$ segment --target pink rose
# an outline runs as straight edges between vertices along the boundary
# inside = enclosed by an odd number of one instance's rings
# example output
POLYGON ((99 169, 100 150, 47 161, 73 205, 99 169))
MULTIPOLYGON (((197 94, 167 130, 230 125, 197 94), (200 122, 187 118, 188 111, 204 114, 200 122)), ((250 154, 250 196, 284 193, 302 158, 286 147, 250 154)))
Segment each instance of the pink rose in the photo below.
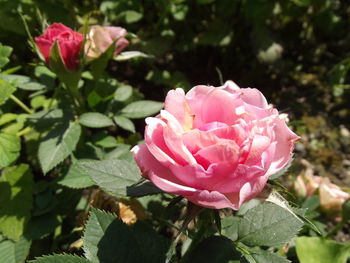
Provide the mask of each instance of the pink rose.
POLYGON ((79 61, 79 57, 82 45, 83 37, 81 33, 73 31, 73 30, 60 23, 54 23, 45 30, 44 34, 38 37, 35 37, 35 41, 46 61, 48 64, 50 61, 50 54, 51 48, 56 40, 59 47, 61 57, 64 64, 66 68, 70 71, 74 71, 77 69, 79 61))
POLYGON ((331 183, 329 179, 330 178, 322 178, 321 181, 319 188, 320 204, 321 207, 324 211, 329 212, 338 212, 342 210, 342 206, 344 202, 350 198, 350 194, 343 191, 336 185, 331 183))
POLYGON ((216 87, 200 85, 192 88, 186 95, 182 89, 170 90, 165 101, 165 108, 158 116, 146 118, 145 144, 135 146, 132 150, 136 161, 144 176, 154 183, 158 187, 167 192, 184 196, 190 201, 198 205, 214 209, 226 208, 239 209, 242 204, 259 194, 263 189, 269 177, 287 166, 291 160, 291 154, 295 141, 300 138, 290 130, 286 124, 285 119, 281 118, 277 110, 267 103, 265 98, 259 90, 249 88, 241 89, 231 81, 227 81, 222 87, 216 87))
POLYGON ((114 55, 119 54, 129 43, 128 39, 123 38, 127 35, 127 31, 123 28, 119 27, 102 27, 97 25, 95 26, 91 26, 88 31, 87 36, 87 40, 85 46, 85 51, 87 59, 90 60, 94 59, 98 57, 108 49, 112 43, 116 40, 115 47, 114 55))
POLYGON ((306 161, 307 160, 302 159, 301 162, 306 168, 301 174, 297 176, 296 180, 294 183, 294 188, 297 195, 303 197, 308 197, 313 195, 319 187, 322 180, 322 178, 318 176, 314 176, 313 173, 314 173, 314 169, 313 165, 306 161))

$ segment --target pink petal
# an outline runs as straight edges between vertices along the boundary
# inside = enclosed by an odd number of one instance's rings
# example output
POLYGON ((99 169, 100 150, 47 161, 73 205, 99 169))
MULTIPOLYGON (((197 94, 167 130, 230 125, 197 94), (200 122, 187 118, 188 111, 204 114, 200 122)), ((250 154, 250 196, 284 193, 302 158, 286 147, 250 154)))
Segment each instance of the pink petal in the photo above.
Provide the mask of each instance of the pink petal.
POLYGON ((201 117, 202 125, 198 126, 200 127, 207 123, 214 122, 220 122, 225 123, 231 126, 237 118, 235 111, 236 108, 242 105, 242 101, 239 98, 239 94, 231 94, 227 92, 217 88, 215 88, 208 94, 202 104, 201 117))
POLYGON ((58 40, 61 56, 65 65, 68 69, 72 71, 76 70, 78 66, 80 53, 82 43, 82 39, 78 38, 80 39, 75 39, 63 41, 64 40, 58 40))
POLYGON ((35 41, 40 51, 44 57, 47 64, 49 61, 49 59, 51 47, 53 43, 50 41, 42 37, 35 37, 35 41))
POLYGON ((124 28, 120 27, 107 26, 103 28, 107 31, 108 31, 109 34, 113 40, 121 38, 127 35, 127 31, 124 28))
POLYGON ((155 185, 164 191, 174 194, 182 195, 194 203, 205 207, 217 209, 229 207, 233 209, 237 209, 234 203, 233 205, 230 201, 226 196, 218 192, 210 192, 206 190, 201 190, 182 185, 176 179, 171 173, 170 170, 161 165, 152 155, 148 150, 146 145, 142 144, 142 145, 135 146, 132 150, 136 161, 142 171, 144 176, 154 183, 155 185))
POLYGON ((268 104, 265 97, 264 96, 259 90, 250 88, 245 88, 240 90, 242 93, 241 97, 245 103, 258 107, 263 109, 267 109, 268 108, 268 104))
POLYGON ((239 210, 239 205, 237 201, 233 198, 231 198, 231 200, 226 196, 216 191, 212 191, 202 190, 203 191, 198 191, 191 195, 186 197, 188 200, 198 205, 209 208, 214 209, 230 208, 235 210, 239 210))
POLYGON ((185 96, 192 113, 194 116, 194 122, 196 123, 194 128, 202 126, 202 125, 206 123, 203 121, 201 117, 202 111, 202 105, 208 93, 214 89, 216 89, 215 88, 211 86, 200 85, 192 88, 185 96))
POLYGON ((140 168, 142 173, 142 176, 149 179, 149 174, 152 173, 157 175, 167 180, 170 180, 176 183, 181 183, 176 178, 171 172, 171 170, 165 167, 156 159, 154 157, 149 150, 145 144, 141 144, 132 148, 132 152, 134 156, 134 158, 137 164, 140 168))
POLYGON ((129 41, 127 39, 123 38, 120 39, 116 42, 115 47, 114 55, 116 55, 120 53, 122 51, 129 45, 129 41))
POLYGON ((156 159, 161 163, 166 166, 175 165, 177 164, 175 158, 171 152, 168 148, 164 140, 163 130, 166 125, 161 119, 150 117, 145 119, 147 124, 145 131, 145 142, 149 150, 156 159))
POLYGON ((230 170, 226 171, 223 170, 222 176, 217 168, 221 168, 222 164, 218 164, 221 166, 215 167, 215 175, 219 173, 221 180, 216 182, 210 189, 219 191, 219 192, 227 194, 234 192, 239 192, 242 187, 248 182, 255 180, 266 174, 266 170, 258 166, 248 166, 241 164, 236 165, 236 169, 233 169, 231 164, 230 170))
POLYGON ((67 27, 61 23, 53 23, 47 28, 46 29, 43 36, 48 39, 53 40, 63 32, 67 32, 70 33, 74 32, 71 28, 67 27))
POLYGON ((217 163, 229 162, 235 165, 238 161, 239 153, 239 149, 237 145, 236 145, 234 141, 227 141, 227 144, 221 145, 217 144, 209 146, 198 151, 195 155, 195 157, 202 166, 206 169, 207 169, 210 164, 217 163))
POLYGON ((170 90, 167 94, 165 101, 165 110, 167 111, 174 116, 183 127, 187 125, 191 126, 187 128, 189 129, 193 128, 192 127, 192 117, 190 113, 190 109, 185 97, 185 93, 183 89, 178 88, 175 90, 170 90))
POLYGON ((195 159, 192 155, 190 151, 188 150, 184 144, 182 136, 183 132, 183 129, 180 124, 175 117, 163 109, 160 114, 161 118, 166 121, 166 125, 163 129, 164 142, 175 158, 178 163, 183 165, 190 164, 195 164, 197 163, 195 159))
POLYGON ((236 124, 226 127, 209 131, 209 133, 216 136, 221 139, 232 140, 238 145, 241 145, 246 139, 249 134, 249 132, 248 125, 243 121, 245 120, 241 120, 240 123, 236 124))
POLYGON ((255 135, 252 140, 251 142, 251 146, 248 153, 246 161, 244 163, 248 165, 252 165, 255 164, 261 160, 261 155, 262 155, 264 151, 266 151, 269 146, 270 146, 271 142, 270 138, 260 135, 255 135))
POLYGON ((271 175, 279 171, 284 168, 290 163, 291 159, 292 151, 294 147, 294 144, 300 137, 290 130, 286 124, 285 121, 278 118, 276 118, 275 123, 276 125, 274 129, 276 137, 275 140, 277 142, 276 147, 275 153, 270 167, 267 174, 271 175))
POLYGON ((222 89, 232 94, 235 94, 241 90, 238 85, 233 82, 234 81, 228 80, 230 81, 226 81, 224 85, 219 87, 218 88, 222 89))
POLYGON ((191 153, 195 153, 199 150, 203 148, 207 147, 211 145, 216 145, 214 144, 219 143, 220 139, 212 133, 210 132, 201 131, 197 129, 196 129, 186 132, 183 136, 183 141, 184 143, 191 153))

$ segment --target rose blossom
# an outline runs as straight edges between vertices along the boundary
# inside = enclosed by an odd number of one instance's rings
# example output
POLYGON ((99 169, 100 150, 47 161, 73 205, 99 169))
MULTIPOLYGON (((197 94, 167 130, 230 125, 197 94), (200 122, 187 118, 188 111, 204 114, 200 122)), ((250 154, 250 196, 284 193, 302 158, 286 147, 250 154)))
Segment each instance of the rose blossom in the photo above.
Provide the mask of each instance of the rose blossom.
POLYGON ((87 38, 85 46, 85 51, 87 59, 91 60, 98 57, 109 48, 112 43, 116 40, 115 47, 114 55, 119 54, 129 43, 128 39, 123 38, 127 35, 127 31, 124 28, 107 26, 108 27, 96 26, 90 26, 87 34, 87 38))
POLYGON ((82 34, 71 29, 60 23, 54 23, 45 30, 44 34, 38 37, 35 37, 35 41, 45 59, 48 64, 50 60, 50 52, 53 45, 57 40, 61 57, 64 64, 68 70, 73 71, 77 69, 79 61, 79 57, 82 45, 83 38, 82 34))
POLYGON ((350 194, 347 193, 343 191, 336 185, 331 183, 329 179, 330 178, 322 178, 319 188, 320 201, 320 205, 321 207, 324 211, 335 212, 341 211, 343 203, 350 198, 350 194))
POLYGON ((321 177, 313 175, 314 169, 313 165, 304 159, 302 159, 301 162, 306 168, 300 175, 298 175, 294 183, 294 188, 297 195, 303 197, 307 197, 312 196, 319 187, 321 182, 321 177))
POLYGON ((318 189, 318 193, 320 200, 320 206, 323 211, 332 213, 341 211, 343 203, 350 198, 350 194, 346 192, 342 191, 340 187, 330 182, 329 178, 325 177, 317 176, 313 175, 314 168, 312 164, 311 164, 305 160, 300 161, 307 169, 297 177, 294 183, 294 188, 297 195, 303 197, 309 197, 315 194, 318 189))
POLYGON ((241 89, 231 81, 227 81, 222 87, 216 87, 200 85, 192 88, 186 95, 182 89, 170 90, 165 101, 165 108, 158 116, 146 118, 145 143, 137 146, 132 149, 135 159, 142 172, 143 176, 151 181, 158 187, 167 192, 184 196, 190 201, 201 206, 218 209, 223 208, 231 208, 237 210, 245 202, 254 197, 262 191, 269 177, 287 166, 291 160, 291 154, 295 141, 300 138, 288 128, 284 119, 280 118, 278 111, 267 103, 265 98, 259 90, 249 88, 241 89))

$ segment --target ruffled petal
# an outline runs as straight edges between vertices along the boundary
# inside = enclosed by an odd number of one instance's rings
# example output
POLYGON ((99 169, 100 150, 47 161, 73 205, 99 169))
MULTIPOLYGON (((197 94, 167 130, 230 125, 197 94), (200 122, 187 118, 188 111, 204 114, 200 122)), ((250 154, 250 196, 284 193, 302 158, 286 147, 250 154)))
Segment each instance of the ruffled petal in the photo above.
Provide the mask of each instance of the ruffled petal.
POLYGON ((165 166, 176 165, 175 158, 171 152, 168 148, 164 140, 164 136, 163 131, 166 124, 158 118, 150 117, 145 119, 147 124, 145 131, 145 142, 149 150, 156 159, 165 166))
POLYGON ((286 124, 285 121, 278 118, 276 118, 274 131, 275 133, 276 148, 272 163, 268 171, 268 174, 271 175, 279 171, 287 166, 291 160, 291 156, 293 148, 294 148, 294 144, 300 137, 290 130, 286 124))
POLYGON ((252 88, 244 88, 240 90, 242 94, 241 96, 242 100, 246 103, 263 109, 267 109, 268 108, 268 104, 265 97, 264 96, 259 90, 252 88))
POLYGON ((230 208, 236 210, 240 209, 239 208, 237 201, 232 198, 231 199, 221 193, 216 191, 211 191, 204 190, 200 191, 196 191, 193 195, 185 197, 190 201, 200 206, 206 207, 212 209, 217 209, 230 208))
POLYGON ((205 123, 202 119, 202 105, 208 93, 215 89, 215 88, 211 86, 199 85, 200 86, 196 86, 189 91, 185 96, 190 109, 194 117, 193 124, 193 128, 197 128, 205 124, 205 123))
MULTIPOLYGON (((239 98, 239 94, 231 94, 223 90, 215 88, 207 94, 202 104, 201 115, 201 120, 203 123, 198 127, 201 127, 208 123, 215 122, 219 122, 224 123, 231 126, 238 117, 239 116, 235 113, 235 109, 244 104, 239 98)), ((197 122, 196 125, 200 125, 197 122)))
POLYGON ((154 174, 166 180, 172 180, 170 181, 177 183, 175 184, 180 184, 181 182, 177 180, 175 176, 171 173, 171 170, 166 167, 165 167, 156 159, 154 157, 149 150, 145 144, 139 144, 141 145, 134 146, 131 151, 137 164, 140 168, 142 173, 142 176, 148 179, 150 179, 149 175, 154 174))
POLYGON ((188 164, 197 164, 196 160, 191 153, 186 147, 183 141, 183 129, 175 117, 165 110, 161 110, 160 117, 167 123, 163 130, 164 141, 170 151, 171 151, 177 162, 183 165, 188 164))
POLYGON ((169 91, 166 97, 165 102, 165 110, 169 112, 171 114, 176 118, 183 128, 184 130, 188 130, 192 129, 193 119, 193 115, 191 112, 190 106, 186 100, 184 90, 179 88, 177 88, 177 89, 169 91))
POLYGON ((228 163, 236 164, 238 163, 239 153, 239 148, 234 141, 227 141, 227 143, 222 145, 218 144, 215 144, 202 149, 198 151, 195 155, 195 157, 199 164, 200 164, 206 169, 208 168, 210 164, 217 163, 223 163, 227 162, 228 163))

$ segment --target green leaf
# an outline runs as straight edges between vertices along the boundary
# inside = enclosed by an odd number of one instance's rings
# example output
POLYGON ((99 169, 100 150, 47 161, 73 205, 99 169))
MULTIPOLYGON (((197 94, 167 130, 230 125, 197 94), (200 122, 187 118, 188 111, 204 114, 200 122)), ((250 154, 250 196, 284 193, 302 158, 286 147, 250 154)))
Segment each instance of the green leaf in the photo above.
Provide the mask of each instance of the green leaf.
POLYGON ((125 117, 130 118, 143 118, 154 114, 159 112, 163 107, 163 103, 158 102, 154 101, 145 100, 141 100, 139 101, 133 102, 129 104, 121 110, 121 114, 125 117))
POLYGON ((129 187, 127 191, 127 195, 131 197, 141 197, 143 196, 156 194, 163 193, 163 191, 157 187, 151 182, 146 180, 142 181, 140 182, 142 183, 138 183, 129 187))
POLYGON ((137 250, 137 246, 136 241, 132 234, 131 230, 120 220, 116 216, 99 210, 93 209, 87 222, 83 240, 85 256, 94 263, 104 262, 102 263, 116 262, 116 258, 118 262, 143 262, 137 250))
POLYGON ((129 119, 123 116, 114 116, 114 120, 117 125, 126 130, 134 133, 136 132, 135 130, 135 126, 133 122, 129 119))
POLYGON ((16 120, 16 119, 18 115, 13 113, 5 113, 1 115, 0 118, 0 125, 3 125, 13 121, 16 120))
POLYGON ((82 161, 77 161, 79 162, 74 163, 69 169, 68 173, 66 174, 62 180, 58 181, 58 184, 63 185, 70 188, 75 188, 77 189, 89 187, 94 185, 94 183, 91 179, 89 175, 85 172, 85 170, 80 167, 78 163, 82 161))
POLYGON ((8 82, 14 86, 23 90, 27 90, 31 91, 40 90, 46 87, 44 86, 46 85, 41 84, 27 76, 20 75, 14 74, 0 74, 0 79, 2 79, 8 82))
POLYGON ((239 217, 229 216, 230 217, 226 217, 221 220, 222 228, 222 234, 229 238, 233 241, 236 241, 238 238, 238 227, 240 222, 240 218, 239 217))
POLYGON ((2 262, 11 263, 23 263, 27 257, 29 253, 31 242, 23 237, 21 237, 18 242, 14 242, 10 240, 7 240, 0 242, 0 258, 2 262))
POLYGON ((197 245, 194 249, 190 251, 188 255, 186 255, 184 263, 204 263, 221 262, 225 263, 231 260, 238 260, 241 258, 241 254, 237 251, 234 248, 231 240, 225 237, 221 236, 210 236, 197 245))
POLYGON ((56 126, 45 138, 39 145, 39 152, 38 156, 43 173, 45 174, 70 155, 75 149, 80 137, 81 131, 81 127, 78 122, 69 122, 68 128, 66 124, 56 126))
POLYGON ((184 20, 188 11, 188 5, 177 5, 173 4, 170 9, 172 14, 175 19, 180 21, 184 20))
POLYGON ((30 221, 28 222, 28 226, 26 231, 25 236, 31 239, 39 239, 43 238, 52 233, 55 231, 56 227, 60 226, 60 223, 56 216, 52 214, 44 214, 44 215, 32 217, 30 221))
POLYGON ((91 142, 95 145, 105 148, 113 148, 119 145, 115 137, 108 135, 105 131, 101 131, 92 135, 91 142))
POLYGON ((129 10, 125 11, 121 14, 124 18, 125 22, 129 24, 132 23, 134 23, 140 20, 143 16, 142 14, 133 10, 129 10))
POLYGON ((91 61, 91 74, 92 74, 94 79, 97 80, 101 77, 106 67, 109 60, 110 59, 113 57, 115 50, 115 43, 116 43, 118 39, 114 40, 106 50, 106 51, 101 54, 100 55, 99 57, 91 61))
POLYGON ((106 116, 100 113, 96 112, 87 112, 89 113, 85 113, 80 116, 79 121, 81 125, 91 128, 100 128, 112 126, 114 125, 112 120, 106 116))
POLYGON ((158 235, 152 227, 141 221, 138 221, 136 224, 132 225, 131 229, 135 238, 137 246, 140 252, 138 253, 142 255, 142 262, 147 263, 164 263, 166 258, 165 257, 167 251, 170 245, 170 241, 158 235))
POLYGON ((10 165, 13 162, 19 157, 21 148, 20 139, 17 135, 9 133, 0 132, 0 168, 10 165))
POLYGON ((0 80, 0 91, 1 89, 0 96, 0 105, 4 104, 10 97, 15 91, 17 89, 14 86, 7 82, 1 79, 0 80))
POLYGON ((4 67, 9 61, 8 57, 11 55, 13 48, 9 46, 7 46, 0 44, 0 69, 4 67))
POLYGON ((346 263, 349 255, 350 249, 350 243, 338 243, 332 240, 327 240, 323 238, 319 237, 307 237, 303 236, 296 239, 296 252, 300 263, 309 263, 313 262, 322 263, 330 263, 328 262, 337 263, 346 263))
POLYGON ((294 237, 295 237, 303 225, 303 222, 297 217, 285 209, 273 204, 266 203, 257 206, 249 210, 240 221, 238 231, 238 240, 249 246, 279 246, 289 241, 294 237))
POLYGON ((292 2, 299 6, 306 7, 304 6, 309 6, 311 4, 311 0, 292 0, 292 2))
POLYGON ((128 85, 122 85, 117 88, 114 94, 114 100, 119 101, 125 101, 131 97, 133 90, 132 92, 132 87, 128 85))
POLYGON ((69 118, 72 116, 68 116, 71 114, 68 114, 61 109, 55 109, 51 110, 44 110, 31 115, 28 117, 28 121, 32 123, 37 127, 42 128, 53 126, 53 125, 63 121, 64 118, 69 118))
POLYGON ((32 263, 91 263, 90 261, 86 259, 75 255, 61 254, 52 254, 54 255, 50 255, 37 258, 34 260, 28 262, 32 263))
POLYGON ((118 159, 122 159, 121 157, 126 155, 130 153, 130 145, 124 144, 118 144, 118 146, 114 149, 106 154, 104 159, 107 160, 118 159))
POLYGON ((250 254, 245 254, 245 258, 246 258, 248 262, 253 263, 289 263, 291 262, 287 259, 275 253, 257 248, 255 248, 249 250, 250 254))
POLYGON ((96 184, 104 190, 112 194, 117 195, 122 195, 127 196, 128 188, 139 181, 141 177, 141 173, 139 169, 136 164, 128 161, 122 160, 104 160, 102 161, 89 161, 79 162, 78 164, 90 177, 96 184))
POLYGON ((83 239, 85 256, 94 263, 102 262, 107 263, 121 262, 136 263, 142 262, 145 263, 163 263, 165 260, 165 256, 169 243, 163 238, 158 235, 153 229, 143 222, 138 222, 131 227, 129 227, 114 215, 96 209, 92 209, 90 216, 86 225, 86 228, 83 239))
POLYGON ((33 187, 34 185, 32 175, 28 165, 22 164, 18 166, 8 167, 3 170, 0 179, 0 231, 7 237, 17 241, 23 233, 24 228, 30 216, 30 212, 32 208, 33 198, 33 187))
POLYGON ((145 58, 149 58, 150 56, 142 52, 138 51, 126 51, 122 52, 115 57, 114 60, 119 61, 124 61, 136 58, 140 58, 141 57, 145 58))

